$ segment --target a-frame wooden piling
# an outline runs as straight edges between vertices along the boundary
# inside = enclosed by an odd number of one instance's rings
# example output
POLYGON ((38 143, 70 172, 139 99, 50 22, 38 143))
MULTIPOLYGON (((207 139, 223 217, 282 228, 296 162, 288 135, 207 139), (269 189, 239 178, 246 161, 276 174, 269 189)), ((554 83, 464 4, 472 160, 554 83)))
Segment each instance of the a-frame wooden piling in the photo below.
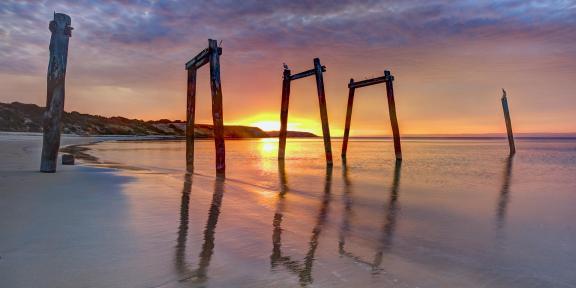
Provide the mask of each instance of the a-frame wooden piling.
POLYGON ((349 92, 347 111, 342 150, 342 157, 346 158, 349 135, 350 130, 353 105, 355 93, 355 89, 382 83, 386 84, 387 99, 390 121, 392 129, 395 154, 396 160, 402 160, 401 143, 399 129, 396 112, 393 84, 394 76, 391 75, 390 71, 384 71, 384 76, 355 82, 352 78, 348 84, 349 92))
POLYGON ((64 108, 65 94, 65 80, 67 64, 68 47, 72 29, 71 24, 71 19, 68 15, 60 13, 54 13, 54 19, 50 21, 49 28, 51 35, 49 50, 50 50, 50 56, 47 77, 47 94, 46 109, 44 113, 43 126, 43 143, 41 157, 40 171, 45 172, 52 173, 56 171, 58 153, 60 145, 61 127, 61 119, 64 108))
POLYGON ((512 155, 516 153, 514 138, 512 128, 511 120, 510 115, 507 98, 506 91, 502 88, 503 94, 503 95, 501 99, 503 110, 506 125, 507 131, 508 143, 509 141, 510 154, 512 155))
POLYGON ((210 69, 210 78, 212 102, 213 127, 216 152, 216 171, 222 174, 225 170, 225 147, 223 118, 222 91, 220 75, 220 68, 219 57, 222 53, 222 48, 218 47, 217 41, 209 38, 209 46, 192 59, 186 63, 185 67, 188 72, 187 99, 187 109, 186 154, 187 168, 188 172, 193 172, 194 152, 194 137, 196 85, 196 70, 204 65, 209 63, 210 69))
POLYGON ((285 66, 283 77, 282 100, 280 117, 281 127, 279 134, 279 147, 278 158, 281 160, 285 158, 285 150, 287 134, 288 112, 290 93, 290 87, 291 81, 315 75, 321 118, 326 161, 330 167, 333 163, 332 154, 330 133, 326 101, 323 78, 323 74, 326 70, 326 67, 321 65, 319 58, 314 58, 314 68, 297 74, 292 75, 290 70, 285 66))

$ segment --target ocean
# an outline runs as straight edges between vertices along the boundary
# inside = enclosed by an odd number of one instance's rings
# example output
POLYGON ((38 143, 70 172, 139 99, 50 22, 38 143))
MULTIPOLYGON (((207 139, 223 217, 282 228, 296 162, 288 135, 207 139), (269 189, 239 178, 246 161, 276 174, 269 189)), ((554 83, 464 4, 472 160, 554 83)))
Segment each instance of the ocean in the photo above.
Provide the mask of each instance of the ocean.
POLYGON ((530 139, 517 140, 518 154, 509 158, 506 139, 409 139, 403 141, 403 162, 395 162, 392 144, 388 139, 353 139, 349 144, 347 160, 343 161, 339 155, 341 143, 337 138, 333 143, 335 159, 333 167, 326 166, 322 139, 289 139, 284 162, 277 161, 277 139, 226 140, 226 175, 215 175, 213 142, 209 140, 196 141, 195 168, 193 174, 185 174, 185 143, 181 141, 109 141, 90 146, 90 153, 106 164, 100 166, 121 168, 118 173, 132 179, 120 187, 126 206, 124 221, 139 252, 116 255, 115 274, 139 273, 156 287, 294 287, 572 287, 576 286, 576 154, 576 140, 530 139))

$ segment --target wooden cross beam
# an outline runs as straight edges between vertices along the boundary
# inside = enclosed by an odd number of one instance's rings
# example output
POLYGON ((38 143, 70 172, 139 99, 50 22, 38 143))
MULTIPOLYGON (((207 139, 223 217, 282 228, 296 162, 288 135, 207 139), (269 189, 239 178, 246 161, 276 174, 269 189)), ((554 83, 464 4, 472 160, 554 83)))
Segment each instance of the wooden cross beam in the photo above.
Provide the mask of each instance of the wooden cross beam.
POLYGON ((395 105, 393 86, 394 75, 393 77, 389 71, 384 71, 384 76, 361 81, 355 81, 351 78, 348 85, 349 89, 349 93, 345 127, 342 148, 342 157, 345 158, 346 156, 349 136, 351 121, 353 103, 354 99, 355 89, 368 86, 382 83, 386 83, 387 98, 391 125, 392 127, 395 156, 397 160, 401 160, 402 158, 400 137, 395 105))
POLYGON ((208 63, 210 64, 210 77, 212 101, 213 127, 216 152, 216 169, 218 173, 224 173, 225 169, 225 154, 224 131, 223 118, 222 95, 222 91, 220 75, 220 68, 219 57, 222 53, 222 48, 218 47, 217 40, 209 39, 209 47, 205 49, 196 56, 186 63, 185 67, 188 72, 187 87, 187 114, 186 137, 186 155, 187 171, 192 173, 194 165, 194 137, 195 115, 196 85, 196 70, 208 63))
POLYGON ((326 161, 329 166, 333 165, 330 134, 327 111, 323 78, 323 74, 326 70, 326 67, 321 65, 319 58, 314 58, 314 68, 297 74, 291 75, 291 72, 286 65, 283 74, 282 97, 280 118, 281 122, 281 126, 279 134, 279 146, 278 159, 282 161, 285 157, 285 152, 287 133, 288 110, 290 94, 290 87, 291 81, 314 75, 315 75, 316 81, 322 126, 326 161))
MULTIPOLYGON (((189 61, 185 64, 185 69, 189 70, 193 68, 198 69, 209 62, 210 49, 206 48, 196 56, 189 61)), ((218 54, 221 55, 222 53, 222 48, 218 46, 218 54)))

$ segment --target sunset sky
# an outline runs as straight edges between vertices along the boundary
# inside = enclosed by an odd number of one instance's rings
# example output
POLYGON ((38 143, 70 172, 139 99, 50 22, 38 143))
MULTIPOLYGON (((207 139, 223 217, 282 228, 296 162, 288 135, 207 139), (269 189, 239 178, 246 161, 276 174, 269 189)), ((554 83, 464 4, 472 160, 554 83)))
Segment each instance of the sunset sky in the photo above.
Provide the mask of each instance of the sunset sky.
MULTIPOLYGON (((183 64, 207 46, 207 38, 222 40, 223 53, 221 57, 225 124, 255 125, 265 129, 277 129, 281 97, 282 63, 287 63, 294 74, 312 68, 312 59, 318 57, 328 70, 324 75, 331 131, 334 136, 341 136, 346 111, 347 85, 350 78, 358 80, 380 76, 386 68, 394 74, 398 117, 402 134, 467 133, 492 133, 505 131, 500 102, 501 88, 507 89, 515 132, 576 132, 576 1, 235 1, 21 1, 1 0, 0 8, 0 102, 16 101, 43 105, 46 97, 46 74, 50 34, 48 24, 54 11, 70 15, 74 29, 70 44, 67 78, 66 110, 102 115, 147 119, 185 119, 186 93, 186 74, 183 64)), ((358 89, 352 123, 352 135, 390 135, 384 85, 358 89)), ((319 112, 314 77, 293 82, 289 117, 290 129, 320 133, 319 112)), ((208 66, 199 71, 197 123, 211 123, 208 66)))

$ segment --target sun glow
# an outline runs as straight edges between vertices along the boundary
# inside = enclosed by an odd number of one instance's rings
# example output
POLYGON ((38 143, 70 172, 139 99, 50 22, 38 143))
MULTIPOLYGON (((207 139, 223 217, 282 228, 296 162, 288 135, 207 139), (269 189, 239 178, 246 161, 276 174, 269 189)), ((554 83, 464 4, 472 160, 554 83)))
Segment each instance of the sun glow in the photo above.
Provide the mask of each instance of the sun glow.
MULTIPOLYGON (((264 114, 258 114, 241 120, 235 121, 230 124, 237 125, 241 125, 257 127, 265 131, 280 131, 280 124, 279 115, 271 113, 266 113, 264 114)), ((289 116, 288 123, 288 130, 291 131, 310 132, 315 134, 320 135, 322 131, 320 122, 312 119, 301 118, 296 116, 289 116)))

